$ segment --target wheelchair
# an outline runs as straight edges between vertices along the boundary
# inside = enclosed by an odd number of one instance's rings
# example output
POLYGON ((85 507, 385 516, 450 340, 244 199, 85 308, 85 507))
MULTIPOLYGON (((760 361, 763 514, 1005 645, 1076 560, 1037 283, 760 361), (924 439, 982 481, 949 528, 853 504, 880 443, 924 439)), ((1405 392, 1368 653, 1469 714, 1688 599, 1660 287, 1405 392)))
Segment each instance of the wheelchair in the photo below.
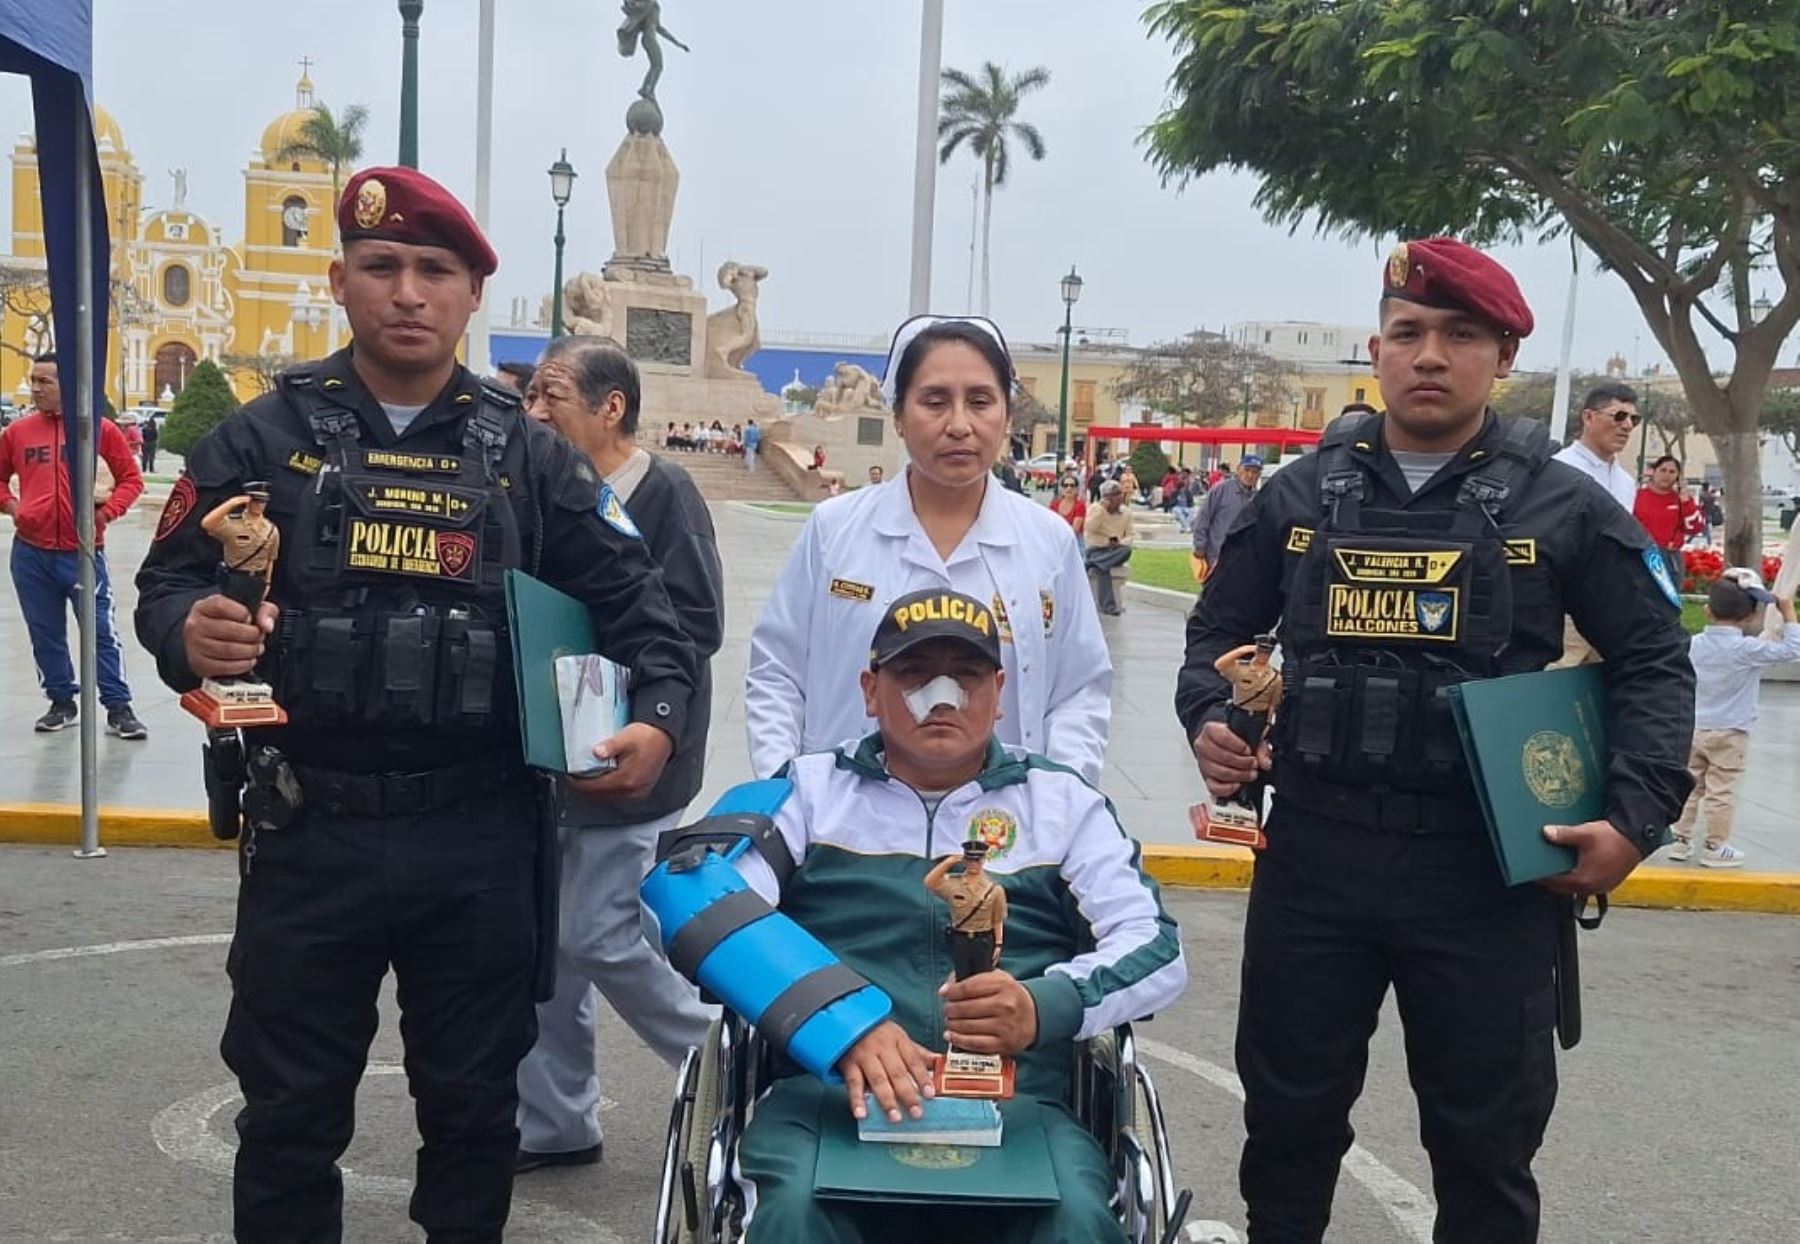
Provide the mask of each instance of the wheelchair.
MULTIPOLYGON (((728 1012, 711 1027, 705 1046, 690 1051, 677 1073, 655 1219, 655 1244, 734 1244, 743 1236, 744 1195, 733 1179, 737 1143, 769 1078, 767 1046, 742 1020, 728 1012)), ((1216 1237, 1184 1228, 1192 1193, 1178 1190, 1160 1099, 1148 1071, 1139 1063, 1130 1026, 1123 1025, 1081 1045, 1074 1063, 1070 1101, 1077 1117, 1103 1147, 1113 1176, 1112 1206, 1132 1244, 1168 1244, 1180 1240, 1205 1241, 1216 1237)))

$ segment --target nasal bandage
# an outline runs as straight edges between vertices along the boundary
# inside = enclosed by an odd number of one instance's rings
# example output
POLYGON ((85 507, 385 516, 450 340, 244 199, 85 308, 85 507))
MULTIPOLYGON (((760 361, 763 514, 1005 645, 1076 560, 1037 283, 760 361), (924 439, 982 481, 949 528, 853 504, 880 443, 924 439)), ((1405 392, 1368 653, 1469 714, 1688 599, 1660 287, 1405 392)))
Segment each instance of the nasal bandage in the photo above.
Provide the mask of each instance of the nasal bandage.
POLYGON ((922 726, 937 707, 944 706, 957 711, 967 707, 967 695, 955 679, 947 675, 939 675, 917 688, 905 692, 903 698, 916 723, 922 726))

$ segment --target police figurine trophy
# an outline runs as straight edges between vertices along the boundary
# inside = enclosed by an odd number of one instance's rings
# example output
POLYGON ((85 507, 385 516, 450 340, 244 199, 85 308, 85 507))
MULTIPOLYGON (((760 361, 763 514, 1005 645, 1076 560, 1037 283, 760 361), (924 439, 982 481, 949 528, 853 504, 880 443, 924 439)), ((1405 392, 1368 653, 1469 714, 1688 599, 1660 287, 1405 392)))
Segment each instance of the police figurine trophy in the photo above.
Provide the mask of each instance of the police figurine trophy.
MULTIPOLYGON (((1214 666, 1233 688, 1226 725, 1256 753, 1262 747, 1283 692, 1281 674, 1269 664, 1278 642, 1273 635, 1258 635, 1254 644, 1242 645, 1222 654, 1214 666)), ((1260 825, 1264 783, 1260 780, 1245 784, 1235 795, 1214 801, 1213 805, 1195 804, 1189 812, 1199 840, 1261 849, 1266 841, 1260 825)))
MULTIPOLYGON (((247 482, 244 493, 225 500, 202 519, 202 529, 221 545, 222 557, 217 573, 220 593, 244 606, 253 620, 266 597, 280 545, 280 531, 265 512, 270 493, 267 483, 247 482)), ((288 720, 285 712, 274 700, 270 686, 246 675, 222 679, 204 678, 200 688, 183 694, 180 704, 214 731, 233 730, 242 726, 282 725, 288 720)))
MULTIPOLYGON (((989 845, 976 837, 964 843, 961 856, 946 856, 929 871, 923 885, 944 900, 950 908, 950 921, 945 931, 955 980, 962 980, 999 967, 1006 907, 1005 890, 984 872, 989 845)), ((1008 1055, 975 1053, 950 1047, 935 1060, 934 1091, 944 1097, 1007 1099, 1013 1097, 1015 1074, 1014 1062, 1008 1055)))

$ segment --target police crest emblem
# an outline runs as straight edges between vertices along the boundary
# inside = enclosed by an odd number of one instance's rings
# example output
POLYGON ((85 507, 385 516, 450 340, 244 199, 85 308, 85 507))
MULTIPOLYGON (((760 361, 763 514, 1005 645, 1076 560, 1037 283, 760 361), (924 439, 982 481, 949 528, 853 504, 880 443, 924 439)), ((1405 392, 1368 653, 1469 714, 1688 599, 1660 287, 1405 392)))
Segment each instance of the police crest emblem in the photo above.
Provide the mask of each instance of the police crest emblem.
POLYGON ((359 187, 354 209, 354 219, 360 229, 373 229, 380 225, 386 212, 387 196, 385 185, 378 178, 369 178, 359 187))
POLYGON ((1581 759, 1573 740, 1568 735, 1552 730, 1534 732, 1526 739, 1521 752, 1521 770, 1527 785, 1534 797, 1545 807, 1558 809, 1573 806, 1585 792, 1587 781, 1581 759))
POLYGON ((1054 596, 1049 590, 1039 589, 1044 636, 1049 637, 1053 635, 1056 609, 1054 596))
POLYGON ((1411 264, 1407 243, 1401 242, 1393 249, 1387 261, 1386 272, 1387 286, 1392 289, 1404 289, 1411 275, 1411 264))
POLYGON ((642 534, 609 484, 602 483, 598 515, 611 527, 630 538, 642 540, 642 534))
POLYGON ((969 822, 967 840, 984 842, 988 848, 987 861, 992 862, 1005 856, 1016 843, 1018 835, 1018 819, 1009 812, 1000 808, 985 808, 974 813, 969 822))
POLYGON ((1415 603, 1417 620, 1422 630, 1428 634, 1437 634, 1443 630, 1450 618, 1454 602, 1453 598, 1445 593, 1422 592, 1417 595, 1415 603))
POLYGON ((1002 643, 1014 643, 1014 635, 1002 596, 997 591, 992 598, 990 607, 995 617, 998 627, 998 633, 1002 643))
POLYGON ((476 551, 476 539, 469 533, 445 532, 438 535, 436 541, 438 559, 446 575, 453 578, 461 578, 468 572, 476 551))

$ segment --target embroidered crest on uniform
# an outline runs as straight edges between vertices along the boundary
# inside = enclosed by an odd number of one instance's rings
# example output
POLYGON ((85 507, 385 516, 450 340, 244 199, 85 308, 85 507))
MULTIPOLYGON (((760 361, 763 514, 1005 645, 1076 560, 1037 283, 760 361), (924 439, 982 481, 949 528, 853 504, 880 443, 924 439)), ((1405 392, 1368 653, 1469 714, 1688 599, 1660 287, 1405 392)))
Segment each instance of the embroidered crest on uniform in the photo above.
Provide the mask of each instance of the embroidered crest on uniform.
POLYGON ((468 579, 478 559, 479 542, 472 533, 443 531, 421 523, 353 516, 348 521, 343 555, 345 569, 433 578, 468 579))
POLYGON ((1286 545, 1286 552, 1297 554, 1305 554, 1310 547, 1314 533, 1312 529, 1296 526, 1290 529, 1286 545))
POLYGON ((1558 809, 1571 807, 1581 798, 1587 787, 1586 776, 1580 755, 1571 737, 1558 731, 1545 730, 1533 733, 1524 742, 1521 757, 1521 770, 1529 789, 1541 805, 1558 809))
POLYGON ((999 593, 994 593, 991 602, 991 609, 995 617, 998 628, 998 636, 1003 643, 1014 643, 1014 636, 1003 598, 999 593))
POLYGON ((1401 242, 1390 253, 1386 268, 1386 275, 1388 286, 1393 289, 1401 289, 1405 287, 1411 275, 1411 265, 1407 243, 1401 242))
POLYGON ((642 534, 615 493, 609 485, 602 483, 597 511, 602 520, 622 534, 632 539, 642 540, 642 534))
POLYGON ((1055 599, 1052 593, 1046 589, 1039 589, 1044 636, 1049 637, 1053 634, 1055 618, 1055 599))
POLYGON ((873 586, 841 578, 832 578, 829 587, 829 595, 859 603, 866 603, 872 600, 874 593, 873 586))
POLYGON ((177 482, 163 508, 153 537, 154 541, 160 542, 172 534, 193 510, 197 501, 197 490, 191 478, 184 474, 177 482))
POLYGON ((1514 566, 1528 566, 1537 564, 1537 543, 1535 538, 1508 538, 1504 542, 1506 564, 1514 566))
POLYGON ((387 207, 387 195, 385 186, 378 178, 368 178, 359 189, 354 211, 355 223, 362 229, 373 229, 382 223, 387 207))
POLYGON ((1653 546, 1642 550, 1642 558, 1653 579, 1671 604, 1679 609, 1681 603, 1679 591, 1670 573, 1667 563, 1662 556, 1661 551, 1653 546))
POLYGON ((1346 578, 1357 583, 1436 585, 1442 583, 1458 565, 1463 555, 1462 550, 1367 550, 1337 548, 1332 550, 1346 578))
POLYGON ((973 813, 969 823, 967 840, 984 842, 988 848, 987 859, 991 862, 1000 858, 1009 852, 1016 843, 1018 835, 1018 820, 1012 813, 1000 808, 986 808, 973 813))
POLYGON ((1326 602, 1326 635, 1333 638, 1384 640, 1423 640, 1453 642, 1458 638, 1460 614, 1460 589, 1452 587, 1434 591, 1402 586, 1378 587, 1355 583, 1331 583, 1326 602))
POLYGON ((287 468, 301 474, 315 477, 324 466, 324 460, 319 457, 297 450, 291 453, 285 464, 287 468))

